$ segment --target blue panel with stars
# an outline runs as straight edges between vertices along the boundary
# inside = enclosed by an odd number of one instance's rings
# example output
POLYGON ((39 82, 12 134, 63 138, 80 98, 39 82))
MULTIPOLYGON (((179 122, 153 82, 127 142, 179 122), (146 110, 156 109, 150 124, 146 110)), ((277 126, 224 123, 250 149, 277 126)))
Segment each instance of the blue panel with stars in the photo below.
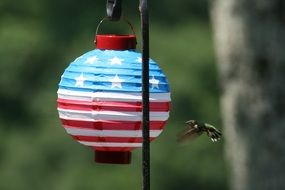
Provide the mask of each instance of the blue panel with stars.
MULTIPOLYGON (((101 50, 95 49, 79 57, 72 62, 62 75, 59 85, 59 89, 65 89, 78 91, 95 92, 127 92, 142 93, 142 88, 141 80, 142 70, 141 71, 142 64, 141 53, 134 51, 127 51, 101 50)), ((151 58, 149 61, 149 72, 150 93, 169 93, 169 87, 167 79, 160 68, 151 58)))

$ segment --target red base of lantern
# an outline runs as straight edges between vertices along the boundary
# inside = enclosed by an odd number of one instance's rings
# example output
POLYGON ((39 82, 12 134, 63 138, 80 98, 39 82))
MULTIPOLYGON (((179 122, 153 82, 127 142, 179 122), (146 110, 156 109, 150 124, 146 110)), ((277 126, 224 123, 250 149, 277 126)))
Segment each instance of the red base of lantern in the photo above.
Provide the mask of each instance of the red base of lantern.
POLYGON ((95 160, 97 163, 101 163, 118 164, 129 164, 131 161, 131 152, 107 151, 95 151, 95 160))

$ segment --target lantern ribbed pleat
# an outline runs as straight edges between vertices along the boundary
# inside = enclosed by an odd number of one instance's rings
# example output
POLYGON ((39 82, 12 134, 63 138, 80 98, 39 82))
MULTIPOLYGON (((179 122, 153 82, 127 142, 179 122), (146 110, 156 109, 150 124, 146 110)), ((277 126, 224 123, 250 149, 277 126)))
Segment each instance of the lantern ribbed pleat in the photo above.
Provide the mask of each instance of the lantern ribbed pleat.
MULTIPOLYGON (((135 148, 142 146, 142 98, 141 69, 142 67, 141 54, 135 51, 130 50, 120 51, 95 49, 79 57, 72 62, 64 72, 61 78, 58 91, 58 111, 61 122, 67 133, 80 143, 92 147, 95 151, 128 152, 135 148)), ((156 63, 152 60, 149 61, 150 73, 150 140, 155 139, 162 131, 169 116, 170 104, 170 95, 168 83, 166 77, 156 63)))

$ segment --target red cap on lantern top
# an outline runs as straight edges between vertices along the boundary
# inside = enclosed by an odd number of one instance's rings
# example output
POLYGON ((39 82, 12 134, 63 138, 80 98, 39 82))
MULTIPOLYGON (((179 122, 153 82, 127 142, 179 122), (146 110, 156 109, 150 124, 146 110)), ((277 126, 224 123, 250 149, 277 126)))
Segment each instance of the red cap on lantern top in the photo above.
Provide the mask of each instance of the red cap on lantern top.
POLYGON ((114 50, 125 50, 136 49, 136 36, 134 35, 115 35, 111 34, 107 35, 98 35, 97 33, 95 43, 96 43, 96 47, 97 49, 114 50))
MULTIPOLYGON (((97 49, 88 52, 74 60, 65 71, 62 76, 59 84, 58 97, 58 106, 59 116, 63 126, 70 135, 80 143, 90 147, 95 150, 95 161, 101 163, 129 164, 131 160, 131 151, 142 146, 142 106, 141 69, 142 57, 141 53, 135 51, 136 45, 136 39, 135 35, 96 35, 96 43, 97 49)), ((169 116, 170 98, 169 88, 166 77, 155 62, 149 59, 150 77, 150 141, 156 138, 162 131, 169 116)))

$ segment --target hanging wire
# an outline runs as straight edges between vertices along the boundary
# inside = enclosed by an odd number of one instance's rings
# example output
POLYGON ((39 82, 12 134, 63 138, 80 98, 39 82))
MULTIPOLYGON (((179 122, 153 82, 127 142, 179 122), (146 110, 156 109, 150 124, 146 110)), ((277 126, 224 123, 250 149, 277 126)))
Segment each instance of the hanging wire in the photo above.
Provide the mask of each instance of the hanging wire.
MULTIPOLYGON (((96 28, 95 34, 95 38, 94 42, 96 46, 97 42, 97 40, 96 36, 98 35, 99 29, 102 23, 107 20, 111 20, 107 17, 104 17, 99 23, 96 28)), ((132 35, 136 36, 136 34, 133 26, 129 20, 127 18, 122 16, 119 21, 123 20, 124 21, 128 24, 132 32, 132 35)))

